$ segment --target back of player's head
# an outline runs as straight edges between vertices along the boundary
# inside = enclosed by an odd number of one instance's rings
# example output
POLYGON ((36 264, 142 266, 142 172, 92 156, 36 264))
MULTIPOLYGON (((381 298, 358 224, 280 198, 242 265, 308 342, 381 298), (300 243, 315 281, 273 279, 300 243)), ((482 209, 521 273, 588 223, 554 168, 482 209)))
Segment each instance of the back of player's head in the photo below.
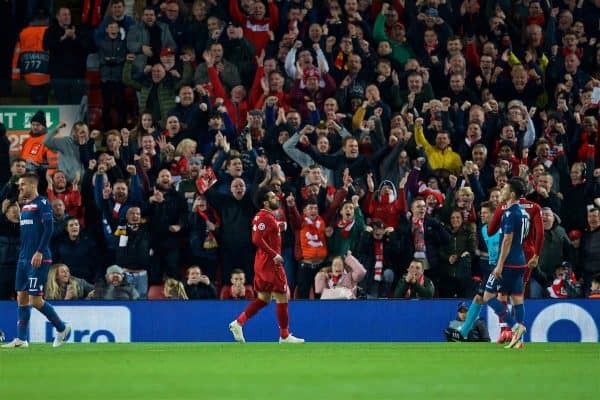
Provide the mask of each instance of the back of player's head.
POLYGON ((27 172, 21 176, 22 177, 20 178, 33 183, 35 182, 36 184, 39 182, 39 178, 37 174, 34 172, 27 172))
POLYGON ((600 285, 600 273, 597 274, 592 277, 592 278, 591 282, 597 284, 595 285, 600 285))
POLYGON ((527 186, 525 182, 522 178, 518 177, 514 177, 510 178, 507 184, 509 185, 510 189, 511 192, 515 193, 515 196, 517 199, 524 196, 526 194, 526 190, 527 186))
POLYGON ((259 189, 256 199, 258 203, 257 205, 260 209, 264 206, 264 202, 268 202, 269 200, 269 194, 272 190, 268 187, 264 187, 259 189))

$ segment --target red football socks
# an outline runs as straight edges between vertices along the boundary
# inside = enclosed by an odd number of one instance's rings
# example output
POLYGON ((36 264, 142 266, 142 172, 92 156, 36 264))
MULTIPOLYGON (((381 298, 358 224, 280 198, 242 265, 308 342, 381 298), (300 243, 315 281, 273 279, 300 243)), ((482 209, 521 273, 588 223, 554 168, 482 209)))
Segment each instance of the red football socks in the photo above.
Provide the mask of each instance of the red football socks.
POLYGON ((238 316, 237 321, 242 326, 247 320, 255 315, 255 314, 268 304, 262 300, 258 298, 251 303, 247 306, 244 312, 243 312, 238 316))
POLYGON ((289 322, 288 303, 278 303, 276 306, 276 313, 279 326, 280 330, 280 337, 284 339, 289 336, 289 322))

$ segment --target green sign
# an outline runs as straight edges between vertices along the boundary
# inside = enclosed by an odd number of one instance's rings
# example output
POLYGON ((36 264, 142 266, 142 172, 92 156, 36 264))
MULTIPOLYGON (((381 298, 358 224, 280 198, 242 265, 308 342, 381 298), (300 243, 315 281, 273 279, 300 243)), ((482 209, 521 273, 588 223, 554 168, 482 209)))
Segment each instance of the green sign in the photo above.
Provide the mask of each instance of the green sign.
POLYGON ((45 112, 47 129, 58 125, 59 121, 60 107, 56 106, 44 106, 42 107, 8 107, 6 108, 0 107, 0 120, 5 126, 7 130, 30 130, 30 121, 34 114, 41 109, 45 112))

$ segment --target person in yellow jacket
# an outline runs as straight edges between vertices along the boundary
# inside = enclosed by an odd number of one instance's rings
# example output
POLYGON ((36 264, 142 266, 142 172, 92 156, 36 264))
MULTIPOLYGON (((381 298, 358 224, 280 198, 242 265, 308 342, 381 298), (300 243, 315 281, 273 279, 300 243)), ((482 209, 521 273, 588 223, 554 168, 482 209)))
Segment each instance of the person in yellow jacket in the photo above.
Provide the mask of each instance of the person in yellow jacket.
POLYGON ((450 146, 450 140, 448 132, 443 131, 437 132, 435 146, 432 146, 425 137, 423 131, 423 118, 417 118, 415 121, 414 130, 415 140, 417 144, 423 146, 430 165, 432 169, 445 169, 456 175, 460 174, 462 167, 462 161, 460 155, 452 150, 450 146))
POLYGON ((15 81, 23 78, 30 87, 30 99, 32 104, 48 104, 48 99, 50 76, 48 73, 49 59, 49 53, 44 50, 43 43, 44 34, 48 27, 48 17, 42 13, 34 17, 30 25, 23 29, 19 35, 19 39, 14 50, 12 64, 12 80, 15 81))
POLYGON ((30 137, 24 141, 21 153, 21 158, 25 159, 27 164, 27 169, 33 171, 38 170, 39 175, 41 170, 46 170, 53 174, 56 170, 58 165, 58 154, 49 150, 43 143, 47 133, 46 120, 43 110, 38 110, 32 117, 30 121, 31 124, 30 137))

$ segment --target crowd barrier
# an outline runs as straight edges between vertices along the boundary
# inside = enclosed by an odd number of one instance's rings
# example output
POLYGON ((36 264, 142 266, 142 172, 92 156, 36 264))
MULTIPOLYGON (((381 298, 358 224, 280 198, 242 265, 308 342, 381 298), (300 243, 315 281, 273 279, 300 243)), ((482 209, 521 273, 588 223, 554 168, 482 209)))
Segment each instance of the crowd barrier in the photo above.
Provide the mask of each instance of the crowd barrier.
MULTIPOLYGON (((73 342, 228 342, 233 340, 227 326, 246 306, 247 302, 219 301, 169 301, 95 302, 54 302, 58 314, 72 325, 73 330, 68 341, 73 342)), ((433 342, 446 340, 441 332, 456 315, 458 300, 405 301, 401 300, 368 300, 364 301, 294 301, 290 303, 290 331, 312 342, 433 342)), ((531 300, 526 302, 526 323, 528 330, 525 340, 536 342, 598 342, 598 328, 600 324, 600 300, 531 300)), ((275 305, 271 304, 248 322, 244 329, 247 341, 272 342, 278 339, 275 305)), ((52 342, 54 329, 39 312, 33 310, 30 328, 30 341, 35 342, 52 342)), ((16 302, 1 301, 0 306, 0 328, 6 332, 8 338, 12 338, 16 331, 16 302)), ((497 319, 490 308, 482 310, 482 317, 487 319, 492 339, 497 338, 497 319)))

